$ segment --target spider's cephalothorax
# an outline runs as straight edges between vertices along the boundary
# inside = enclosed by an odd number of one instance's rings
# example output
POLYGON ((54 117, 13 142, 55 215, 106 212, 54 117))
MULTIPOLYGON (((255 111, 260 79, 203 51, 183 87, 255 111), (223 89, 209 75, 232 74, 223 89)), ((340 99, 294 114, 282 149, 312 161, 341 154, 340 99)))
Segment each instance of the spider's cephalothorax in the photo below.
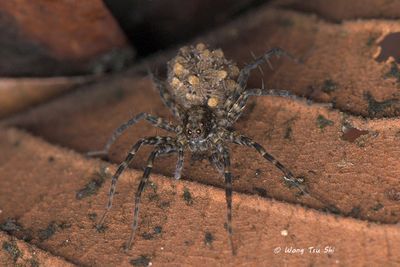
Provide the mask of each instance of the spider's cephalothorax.
POLYGON ((178 157, 175 174, 176 180, 181 177, 185 150, 190 150, 194 156, 199 155, 206 156, 212 165, 224 176, 225 184, 227 208, 227 227, 232 253, 235 253, 232 238, 232 176, 230 170, 230 159, 228 145, 233 143, 254 148, 266 159, 282 171, 284 180, 296 186, 304 193, 307 193, 300 184, 301 180, 294 177, 292 173, 262 147, 250 138, 235 131, 232 126, 241 115, 249 96, 271 95, 276 96, 293 97, 287 91, 267 89, 250 89, 246 88, 247 81, 251 71, 267 61, 272 56, 289 55, 281 49, 274 48, 244 67, 242 71, 238 69, 235 63, 226 59, 221 49, 210 50, 202 43, 195 46, 189 46, 181 48, 177 56, 169 62, 168 78, 166 82, 153 79, 163 101, 177 119, 176 125, 161 118, 145 113, 141 113, 132 118, 115 130, 102 151, 90 152, 89 155, 103 155, 108 153, 110 147, 121 134, 128 128, 143 119, 155 126, 174 133, 176 137, 167 136, 163 137, 158 136, 143 138, 136 142, 113 176, 106 209, 98 224, 102 225, 108 211, 111 207, 117 181, 122 172, 126 169, 142 145, 154 145, 154 149, 149 156, 145 170, 136 193, 134 215, 131 234, 126 248, 130 249, 138 223, 138 218, 141 195, 148 180, 155 158, 163 154, 177 153, 178 157))
POLYGON ((206 106, 195 106, 188 110, 186 115, 183 119, 183 126, 184 140, 181 140, 181 144, 185 145, 186 142, 191 151, 195 152, 208 150, 212 146, 217 128, 216 119, 214 112, 206 106))

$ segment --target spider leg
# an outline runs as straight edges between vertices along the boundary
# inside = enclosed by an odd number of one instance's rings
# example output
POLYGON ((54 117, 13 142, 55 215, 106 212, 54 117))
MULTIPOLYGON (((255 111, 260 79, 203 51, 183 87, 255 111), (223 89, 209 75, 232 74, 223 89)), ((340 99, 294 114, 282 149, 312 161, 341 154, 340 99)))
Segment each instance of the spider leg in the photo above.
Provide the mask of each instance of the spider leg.
POLYGON ((181 177, 181 172, 183 167, 184 157, 184 152, 183 147, 179 147, 178 152, 178 160, 176 166, 175 173, 174 175, 175 179, 180 179, 181 177))
POLYGON ((225 191, 226 195, 227 211, 227 229, 229 240, 230 245, 232 252, 233 255, 237 254, 236 253, 233 245, 232 234, 233 236, 232 225, 232 176, 230 170, 230 157, 229 152, 225 149, 224 148, 222 152, 223 156, 223 168, 225 180, 225 191))
POLYGON ((158 79, 151 73, 150 72, 151 78, 152 80, 158 90, 160 95, 163 102, 172 112, 174 116, 178 118, 182 118, 181 113, 182 113, 179 107, 176 103, 166 87, 164 82, 158 79))
POLYGON ((305 187, 301 184, 303 180, 295 177, 290 170, 286 167, 270 154, 259 144, 255 142, 251 139, 249 137, 238 134, 234 132, 233 132, 230 137, 230 141, 236 144, 247 146, 256 149, 264 158, 270 162, 280 170, 284 173, 283 179, 287 182, 297 187, 303 194, 308 195, 309 195, 305 187))
POLYGON ((148 157, 147 164, 142 177, 139 184, 135 197, 134 216, 130 236, 125 249, 128 250, 131 248, 132 244, 138 224, 138 220, 140 204, 142 192, 144 191, 145 186, 148 181, 149 176, 153 167, 154 160, 161 154, 168 154, 176 151, 176 146, 172 143, 168 144, 163 144, 155 148, 148 157))
POLYGON ((228 111, 227 115, 228 119, 231 123, 235 122, 240 116, 241 115, 244 108, 247 103, 248 98, 251 96, 273 96, 288 97, 298 99, 302 99, 302 98, 294 95, 290 92, 285 90, 267 89, 248 89, 243 92, 240 95, 236 101, 229 107, 227 107, 228 111))
MULTIPOLYGON (((312 100, 292 94, 291 92, 285 90, 271 89, 247 89, 239 96, 235 103, 231 104, 230 109, 228 106, 228 118, 231 123, 235 122, 241 115, 244 108, 247 103, 249 96, 275 96, 288 98, 308 104, 313 104, 312 100)), ((331 103, 319 103, 317 105, 322 107, 329 108, 333 107, 331 103)))
POLYGON ((220 159, 221 158, 219 158, 217 153, 213 153, 209 158, 209 162, 217 169, 220 174, 221 174, 225 173, 223 172, 224 170, 224 166, 220 159))
POLYGON ((98 151, 92 151, 87 153, 88 156, 98 156, 107 155, 112 144, 116 141, 118 137, 122 135, 124 131, 138 122, 143 119, 147 120, 149 122, 156 127, 163 129, 167 131, 175 132, 176 128, 172 123, 168 122, 161 118, 144 112, 138 114, 123 124, 121 125, 116 129, 115 129, 113 133, 102 150, 98 151))
POLYGON ((133 159, 135 155, 142 145, 157 145, 165 143, 171 142, 172 138, 170 137, 150 137, 141 139, 133 146, 131 150, 128 154, 125 159, 118 167, 114 175, 113 175, 109 192, 109 198, 107 203, 106 208, 102 216, 97 225, 97 228, 100 228, 103 224, 107 214, 110 209, 111 209, 114 195, 115 194, 116 186, 119 177, 133 159))
POLYGON ((278 56, 276 57, 284 56, 289 58, 296 62, 298 61, 291 55, 284 50, 280 48, 272 48, 272 49, 268 51, 262 56, 258 58, 257 58, 251 63, 247 65, 241 70, 237 81, 241 88, 245 89, 251 70, 252 70, 263 64, 267 62, 269 62, 269 58, 273 56, 278 56))

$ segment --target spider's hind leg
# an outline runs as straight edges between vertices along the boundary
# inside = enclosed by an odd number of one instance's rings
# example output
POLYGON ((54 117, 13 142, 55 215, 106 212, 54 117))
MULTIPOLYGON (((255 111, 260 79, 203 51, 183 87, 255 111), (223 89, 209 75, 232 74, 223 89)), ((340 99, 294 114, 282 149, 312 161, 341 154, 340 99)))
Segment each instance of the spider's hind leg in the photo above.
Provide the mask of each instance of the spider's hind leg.
POLYGON ((285 182, 296 187, 300 190, 303 195, 309 195, 309 194, 305 186, 303 185, 304 179, 295 177, 290 170, 269 153, 259 144, 255 142, 250 138, 236 133, 232 133, 230 141, 237 144, 246 146, 251 147, 257 150, 264 158, 270 162, 276 167, 284 174, 283 178, 285 182))
POLYGON ((234 122, 241 116, 242 112, 246 105, 249 97, 252 96, 275 96, 292 98, 297 99, 301 99, 301 98, 294 95, 290 92, 285 90, 269 89, 248 89, 243 92, 240 95, 237 99, 231 106, 229 110, 227 115, 230 121, 234 122))
POLYGON ((241 88, 245 88, 251 71, 252 70, 267 62, 268 63, 270 58, 273 56, 278 56, 276 57, 284 56, 289 58, 296 62, 298 62, 298 60, 294 58, 294 57, 284 50, 280 48, 272 48, 272 49, 268 51, 263 55, 261 57, 257 58, 251 63, 247 65, 241 70, 238 78, 238 82, 241 88))
POLYGON ((230 121, 235 122, 241 115, 243 110, 247 103, 249 96, 271 96, 288 98, 308 105, 313 104, 321 107, 328 108, 332 108, 332 103, 314 103, 309 99, 305 97, 298 96, 291 92, 286 90, 274 89, 263 89, 254 88, 248 89, 242 92, 234 103, 233 103, 228 111, 228 117, 230 121))

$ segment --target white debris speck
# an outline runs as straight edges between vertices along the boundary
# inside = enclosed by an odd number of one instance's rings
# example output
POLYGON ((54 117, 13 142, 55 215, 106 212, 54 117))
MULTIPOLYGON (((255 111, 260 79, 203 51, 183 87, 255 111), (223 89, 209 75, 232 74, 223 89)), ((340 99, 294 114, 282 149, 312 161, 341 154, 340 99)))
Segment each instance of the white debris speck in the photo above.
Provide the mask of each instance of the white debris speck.
POLYGON ((287 236, 288 234, 288 230, 285 229, 281 231, 281 235, 283 236, 287 236))

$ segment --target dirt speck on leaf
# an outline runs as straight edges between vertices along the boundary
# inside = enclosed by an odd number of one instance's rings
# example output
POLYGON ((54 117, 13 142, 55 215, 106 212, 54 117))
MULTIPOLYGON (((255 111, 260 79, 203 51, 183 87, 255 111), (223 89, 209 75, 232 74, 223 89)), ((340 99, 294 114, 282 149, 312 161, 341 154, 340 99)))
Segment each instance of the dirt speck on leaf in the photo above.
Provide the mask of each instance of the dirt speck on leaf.
POLYGON ((204 241, 205 245, 209 247, 211 246, 214 240, 214 235, 213 237, 212 233, 208 232, 205 233, 204 241))
POLYGON ((22 256, 22 252, 19 249, 15 241, 10 242, 6 241, 4 241, 2 247, 12 258, 15 263, 18 259, 18 258, 22 256))
POLYGON ((372 210, 377 211, 378 211, 384 207, 385 206, 380 203, 377 203, 376 205, 372 207, 372 210))
POLYGON ((4 231, 8 233, 12 234, 14 233, 22 230, 22 226, 18 223, 16 219, 12 218, 8 218, 4 223, 0 224, 0 230, 4 231))
POLYGON ((290 139, 288 140, 292 139, 292 137, 293 131, 292 126, 294 122, 297 118, 296 116, 288 120, 283 124, 286 125, 286 128, 284 136, 285 139, 290 139))
POLYGON ((56 222, 52 221, 47 227, 48 228, 39 230, 38 236, 40 240, 40 241, 44 241, 48 239, 53 235, 54 235, 57 230, 57 226, 56 222))
POLYGON ((257 187, 253 187, 253 189, 256 193, 257 194, 262 197, 267 197, 267 191, 266 189, 257 187))
POLYGON ((396 82, 400 82, 400 72, 397 64, 395 63, 397 62, 392 62, 390 70, 385 74, 385 78, 394 78, 398 81, 396 82))
POLYGON ((357 207, 353 207, 352 209, 347 215, 354 218, 358 218, 360 217, 361 209, 359 206, 355 206, 357 207))
POLYGON ((338 87, 338 84, 334 81, 332 79, 328 79, 326 80, 325 80, 322 86, 322 91, 326 93, 330 93, 335 91, 338 87))
POLYGON ((396 99, 391 99, 380 101, 375 100, 375 98, 371 95, 372 94, 368 91, 364 93, 364 97, 367 101, 368 105, 368 112, 369 116, 373 117, 380 116, 388 109, 395 105, 396 105, 395 109, 397 110, 396 113, 400 111, 400 107, 398 107, 399 101, 396 99))
POLYGON ((144 267, 149 266, 151 259, 148 255, 140 255, 138 258, 130 260, 130 264, 133 266, 140 267, 144 267))
POLYGON ((143 233, 142 236, 145 240, 149 240, 153 239, 158 235, 162 233, 162 226, 156 226, 155 228, 154 226, 153 232, 149 233, 143 233))
POLYGON ((85 185, 85 187, 79 190, 76 194, 76 199, 80 200, 89 196, 96 194, 101 187, 104 183, 109 174, 107 171, 109 169, 106 167, 102 167, 101 166, 100 171, 94 173, 91 181, 85 185))
POLYGON ((328 126, 330 126, 334 125, 334 122, 326 118, 322 115, 318 115, 317 119, 316 120, 317 125, 321 130, 328 126))
POLYGON ((183 198, 187 204, 188 205, 192 205, 193 203, 193 199, 191 194, 188 188, 185 187, 184 190, 183 194, 183 198))
POLYGON ((42 229, 38 231, 38 236, 40 241, 42 242, 48 239, 55 234, 57 230, 61 230, 66 229, 71 227, 71 224, 66 222, 62 222, 58 223, 54 221, 51 221, 47 227, 46 229, 42 229))
POLYGON ((90 213, 87 215, 90 220, 92 221, 96 221, 97 217, 97 213, 90 213))
POLYGON ((387 198, 392 201, 400 201, 400 191, 396 190, 392 188, 392 189, 389 190, 385 192, 387 198))

